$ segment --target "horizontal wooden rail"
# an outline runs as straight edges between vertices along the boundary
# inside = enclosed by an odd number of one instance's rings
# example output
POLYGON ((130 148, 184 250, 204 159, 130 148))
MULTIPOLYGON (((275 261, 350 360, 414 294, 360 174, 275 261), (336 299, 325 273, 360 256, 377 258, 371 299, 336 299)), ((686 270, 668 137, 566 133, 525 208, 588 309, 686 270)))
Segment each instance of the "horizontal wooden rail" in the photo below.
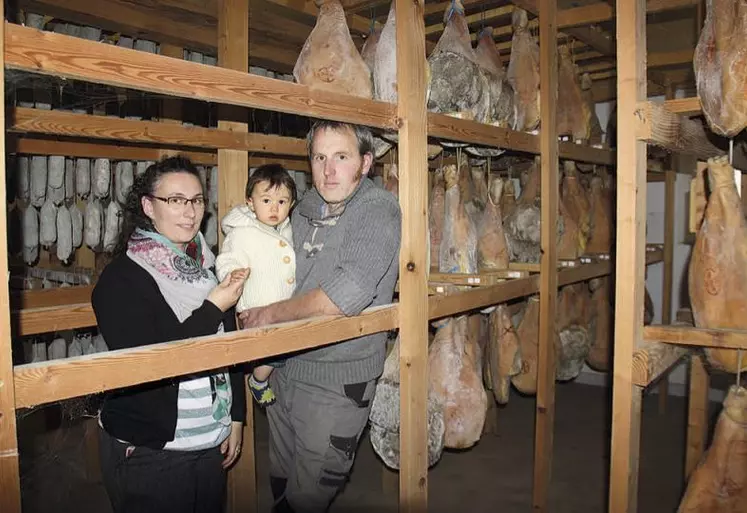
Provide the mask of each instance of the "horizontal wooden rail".
POLYGON ((312 89, 306 86, 231 70, 138 51, 6 23, 5 38, 5 64, 7 68, 167 95, 251 108, 256 108, 397 130, 396 105, 312 89))
POLYGON ((674 99, 664 101, 664 105, 669 112, 685 115, 697 115, 702 113, 702 106, 699 97, 692 97, 688 98, 674 99))
POLYGON ((674 345, 657 342, 644 341, 634 353, 633 358, 633 383, 638 386, 645 387, 649 385, 665 374, 671 369, 684 357, 691 352, 689 349, 674 345))
POLYGON ((258 133, 237 132, 212 128, 185 126, 179 124, 125 119, 113 117, 83 114, 57 110, 46 110, 20 107, 11 110, 8 114, 8 129, 12 132, 22 132, 146 143, 157 145, 195 147, 214 149, 231 149, 266 154, 296 156, 307 158, 306 140, 302 139, 258 133))
POLYGON ((76 304, 90 302, 93 286, 89 285, 83 286, 63 287, 48 289, 38 289, 19 291, 11 291, 10 296, 12 309, 16 310, 55 307, 62 305, 76 304))
POLYGON ((674 326, 652 325, 644 327, 643 334, 644 340, 662 342, 667 344, 732 349, 747 349, 747 330, 706 329, 687 326, 674 326))
POLYGON ((11 325, 14 336, 24 336, 72 329, 96 326, 96 319, 90 302, 49 307, 22 309, 11 312, 11 325))

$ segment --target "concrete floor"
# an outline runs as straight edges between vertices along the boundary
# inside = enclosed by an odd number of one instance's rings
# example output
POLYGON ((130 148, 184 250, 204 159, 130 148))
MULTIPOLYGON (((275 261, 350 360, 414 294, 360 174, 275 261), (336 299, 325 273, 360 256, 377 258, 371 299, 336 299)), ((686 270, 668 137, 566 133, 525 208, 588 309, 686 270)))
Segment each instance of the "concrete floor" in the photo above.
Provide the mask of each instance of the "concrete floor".
MULTIPOLYGON (((497 434, 484 436, 474 448, 461 452, 447 452, 429 474, 429 511, 446 513, 468 509, 470 513, 521 512, 531 511, 532 466, 534 427, 534 399, 515 394, 507 407, 498 410, 497 434)), ((552 483, 550 493, 550 511, 557 513, 606 512, 610 405, 607 391, 599 387, 570 383, 557 386, 555 442, 552 483)), ((21 436, 23 510, 27 513, 75 512, 80 513, 107 513, 110 509, 102 485, 86 480, 83 428, 78 424, 34 437, 21 436)), ((682 477, 685 445, 686 404, 683 398, 670 397, 665 415, 658 412, 658 395, 645 397, 642 424, 639 493, 639 513, 675 512, 683 489, 682 477)), ((350 483, 331 507, 331 513, 361 512, 365 513, 396 512, 398 500, 395 491, 397 475, 389 472, 388 479, 382 479, 382 466, 372 451, 368 438, 363 438, 350 483)), ((267 429, 264 415, 258 414, 256 430, 260 512, 269 512, 271 502, 268 479, 263 470, 267 468, 267 429)), ((712 404, 714 415, 721 405, 712 404)))

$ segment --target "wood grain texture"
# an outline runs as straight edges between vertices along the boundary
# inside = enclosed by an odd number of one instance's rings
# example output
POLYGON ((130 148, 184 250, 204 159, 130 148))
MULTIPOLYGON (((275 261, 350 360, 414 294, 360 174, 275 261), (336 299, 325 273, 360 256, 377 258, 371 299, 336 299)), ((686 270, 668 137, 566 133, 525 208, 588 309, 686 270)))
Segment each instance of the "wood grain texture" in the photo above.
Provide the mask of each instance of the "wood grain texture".
POLYGON ((710 141, 705 127, 702 122, 673 113, 660 103, 645 101, 640 103, 636 110, 637 128, 637 136, 640 140, 683 154, 692 155, 703 160, 715 156, 724 155, 725 151, 720 149, 710 141))
POLYGON ((23 336, 86 327, 96 326, 96 319, 90 302, 75 304, 70 304, 61 306, 41 308, 35 308, 11 311, 13 331, 13 336, 23 336))
MULTIPOLYGON (((673 272, 674 241, 675 225, 675 192, 676 172, 668 169, 665 173, 665 196, 663 266, 662 310, 661 314, 662 324, 667 325, 671 324, 672 316, 673 272)), ((667 400, 669 393, 669 378, 664 378, 659 385, 659 413, 663 415, 666 411, 667 400)))
POLYGON ((425 513, 428 509, 428 431, 426 410, 428 390, 428 268, 426 250, 429 246, 428 229, 428 179, 426 103, 425 92, 427 86, 423 13, 423 0, 396 0, 396 30, 399 134, 398 159, 400 168, 399 197, 402 214, 402 238, 399 258, 400 280, 399 332, 400 336, 400 482, 399 510, 404 513, 425 513))
POLYGON ((557 225, 559 194, 558 159, 559 152, 556 125, 558 93, 557 0, 540 0, 539 24, 540 46, 540 109, 542 130, 540 136, 541 162, 541 206, 540 311, 537 366, 537 383, 533 477, 532 509, 536 512, 548 512, 548 502, 552 471, 554 437, 556 362, 556 309, 558 285, 557 256, 557 225))
POLYGON ((150 92, 244 107, 258 108, 300 115, 361 124, 380 128, 395 129, 394 105, 343 95, 335 94, 284 81, 257 76, 234 70, 194 63, 80 39, 70 36, 41 31, 12 24, 6 24, 6 66, 10 68, 150 92))
POLYGON ((613 388, 609 513, 633 513, 637 512, 641 390, 633 381, 633 355, 641 336, 643 322, 646 198, 646 144, 636 139, 636 110, 640 102, 646 99, 646 21, 644 0, 632 0, 616 3, 617 23, 617 53, 618 63, 617 86, 618 100, 617 169, 622 171, 617 173, 616 283, 625 286, 616 286, 613 388))
POLYGON ((686 482, 700 461, 705 451, 709 425, 709 403, 710 377, 705 366, 703 356, 697 353, 693 353, 690 358, 687 433, 686 452, 684 478, 686 482))
POLYGON ((45 308, 90 302, 93 286, 77 286, 75 287, 69 287, 49 289, 39 289, 19 291, 14 291, 11 295, 11 308, 16 310, 25 309, 45 308))
MULTIPOLYGON (((9 291, 6 277, 6 285, 0 288, 0 503, 3 513, 21 513, 21 497, 17 430, 15 404, 16 400, 13 369, 11 321, 9 316, 10 304, 9 291)), ((0 163, 0 197, 6 197, 6 171, 5 158, 0 163)), ((9 276, 7 251, 4 247, 0 252, 0 275, 5 277, 9 276)), ((7 209, 3 208, 0 212, 0 230, 2 240, 7 240, 7 209)), ((0 65, 0 97, 5 97, 5 80, 4 67, 0 65)), ((0 55, 4 48, 4 26, 0 30, 0 55)), ((5 138, 0 139, 0 154, 5 154, 5 138)), ((5 110, 0 113, 0 127, 5 125, 5 110)), ((0 19, 4 18, 4 6, 0 4, 0 19)))
POLYGON ((658 341, 670 344, 730 349, 740 349, 747 350, 747 330, 729 330, 698 328, 687 326, 674 326, 650 325, 643 328, 643 339, 647 341, 658 341))
POLYGON ((691 97, 688 98, 665 100, 664 105, 669 112, 685 115, 698 115, 702 113, 702 106, 699 97, 691 97))
POLYGON ((673 345, 654 342, 644 342, 639 345, 634 354, 632 363, 633 369, 633 383, 637 386, 642 387, 646 387, 663 376, 670 370, 683 358, 690 353, 689 349, 673 345))
POLYGON ((306 157, 306 143, 303 139, 224 129, 207 128, 162 122, 133 120, 60 111, 18 107, 10 111, 11 123, 8 128, 11 132, 25 132, 65 136, 147 143, 156 145, 194 147, 214 149, 231 149, 266 154, 306 157))

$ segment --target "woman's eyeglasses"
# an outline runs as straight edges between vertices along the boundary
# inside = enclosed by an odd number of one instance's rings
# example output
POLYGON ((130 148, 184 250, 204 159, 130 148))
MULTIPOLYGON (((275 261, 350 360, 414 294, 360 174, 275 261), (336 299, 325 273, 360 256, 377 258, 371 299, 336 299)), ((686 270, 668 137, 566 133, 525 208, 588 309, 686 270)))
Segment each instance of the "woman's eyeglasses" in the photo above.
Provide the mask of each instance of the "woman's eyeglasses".
POLYGON ((204 197, 200 196, 192 198, 187 198, 179 196, 173 196, 165 198, 152 195, 148 195, 148 197, 164 202, 170 207, 175 208, 184 208, 191 203, 196 210, 204 209, 206 205, 206 200, 204 197))

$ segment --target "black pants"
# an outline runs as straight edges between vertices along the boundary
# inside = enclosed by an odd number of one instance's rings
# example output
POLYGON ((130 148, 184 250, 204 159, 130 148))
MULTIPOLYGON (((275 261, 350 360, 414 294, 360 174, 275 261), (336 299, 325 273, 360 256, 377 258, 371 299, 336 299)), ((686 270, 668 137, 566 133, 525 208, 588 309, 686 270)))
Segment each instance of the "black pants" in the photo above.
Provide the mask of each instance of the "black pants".
POLYGON ((120 442, 100 428, 100 459, 103 481, 115 513, 223 513, 226 494, 226 473, 221 466, 223 458, 218 447, 199 451, 165 451, 133 446, 120 442))

